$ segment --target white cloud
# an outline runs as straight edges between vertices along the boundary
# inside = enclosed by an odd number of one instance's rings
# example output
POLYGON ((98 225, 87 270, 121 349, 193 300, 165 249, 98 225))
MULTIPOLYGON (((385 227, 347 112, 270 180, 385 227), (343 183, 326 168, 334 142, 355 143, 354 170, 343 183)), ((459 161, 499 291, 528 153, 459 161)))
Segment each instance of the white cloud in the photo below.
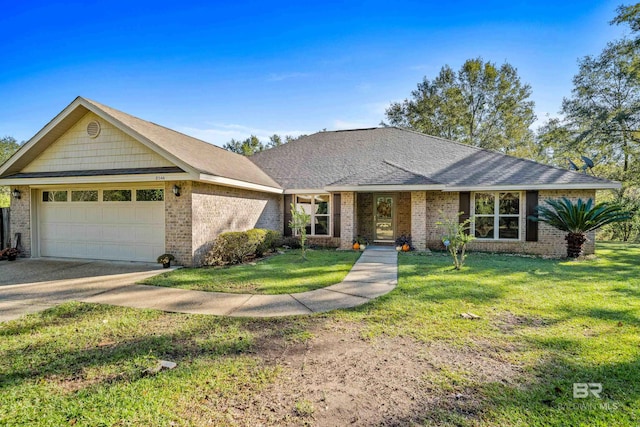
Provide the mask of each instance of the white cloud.
POLYGON ((179 128, 176 130, 191 136, 216 145, 221 146, 233 139, 238 140, 243 140, 253 135, 257 136, 262 142, 268 142, 271 135, 277 134, 283 137, 287 135, 296 136, 313 133, 305 130, 292 130, 264 129, 251 127, 238 124, 233 124, 215 123, 209 128, 203 129, 199 128, 185 127, 179 128))

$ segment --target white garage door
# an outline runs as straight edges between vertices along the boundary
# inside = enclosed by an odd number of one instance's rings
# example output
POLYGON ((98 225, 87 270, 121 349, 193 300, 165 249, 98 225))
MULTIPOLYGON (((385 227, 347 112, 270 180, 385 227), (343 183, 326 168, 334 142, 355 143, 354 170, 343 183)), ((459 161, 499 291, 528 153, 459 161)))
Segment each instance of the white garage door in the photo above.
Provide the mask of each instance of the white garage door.
POLYGON ((38 213, 39 221, 38 231, 41 256, 154 262, 158 256, 165 252, 164 190, 159 189, 114 188, 116 189, 84 189, 44 190, 40 192, 38 213))

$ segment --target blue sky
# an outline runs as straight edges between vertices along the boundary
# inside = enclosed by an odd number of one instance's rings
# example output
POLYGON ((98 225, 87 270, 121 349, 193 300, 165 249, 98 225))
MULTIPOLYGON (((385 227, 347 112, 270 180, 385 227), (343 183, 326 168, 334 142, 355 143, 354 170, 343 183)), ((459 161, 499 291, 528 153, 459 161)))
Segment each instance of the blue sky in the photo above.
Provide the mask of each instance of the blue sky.
POLYGON ((598 54, 607 42, 625 35, 626 28, 608 25, 621 1, 529 1, 305 2, 181 1, 36 1, 3 1, 0 24, 0 134, 27 141, 79 94, 126 112, 220 145, 233 138, 245 138, 254 133, 263 139, 274 133, 293 135, 321 130, 376 126, 384 117, 384 110, 391 102, 405 99, 423 77, 434 78, 445 63, 457 70, 466 59, 478 57, 500 64, 506 61, 517 68, 523 82, 531 84, 539 120, 558 113, 563 96, 569 96, 579 57, 598 54))

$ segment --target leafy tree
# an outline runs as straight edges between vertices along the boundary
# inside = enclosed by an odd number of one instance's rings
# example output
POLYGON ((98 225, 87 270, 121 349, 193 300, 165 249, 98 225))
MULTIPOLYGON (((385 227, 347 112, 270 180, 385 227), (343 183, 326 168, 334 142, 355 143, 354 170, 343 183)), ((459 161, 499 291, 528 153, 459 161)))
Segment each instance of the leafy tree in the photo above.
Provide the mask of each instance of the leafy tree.
POLYGON ((530 85, 522 83, 516 69, 507 62, 499 67, 493 63, 478 58, 467 60, 457 73, 446 64, 435 79, 429 80, 426 76, 411 94, 411 99, 406 99, 400 103, 394 103, 385 111, 390 124, 410 128, 428 134, 454 140, 478 147, 498 150, 508 154, 525 155, 536 151, 533 147, 533 134, 529 128, 535 120, 534 102, 530 100, 531 92, 530 85))
POLYGON ((607 203, 600 203, 593 206, 593 200, 589 199, 586 203, 581 199, 574 203, 565 197, 559 200, 550 199, 546 200, 546 205, 537 206, 538 217, 530 217, 531 220, 544 222, 561 231, 567 232, 565 239, 567 243, 567 256, 571 258, 578 258, 583 250, 583 244, 587 240, 586 233, 596 230, 608 224, 627 220, 631 217, 621 206, 607 203))
POLYGON ((307 135, 301 135, 297 137, 287 135, 283 138, 279 135, 275 134, 269 137, 269 143, 262 143, 257 136, 253 135, 243 141, 239 141, 234 139, 223 145, 223 148, 241 155, 249 156, 261 151, 279 146, 296 140, 307 135))
POLYGON ((248 156, 264 150, 265 149, 264 145, 255 135, 251 135, 250 137, 243 141, 238 141, 234 139, 224 145, 223 148, 241 155, 248 156))
POLYGON ((265 146, 268 148, 276 147, 279 146, 288 141, 283 142, 281 136, 275 134, 271 136, 270 135, 270 140, 268 144, 265 146))
POLYGON ((628 6, 621 5, 615 10, 618 14, 610 23, 618 25, 621 24, 628 24, 632 32, 636 33, 640 32, 640 3, 636 3, 636 4, 628 6))
POLYGON ((0 138, 0 165, 4 163, 7 160, 20 148, 20 144, 17 142, 15 138, 8 136, 0 138))
MULTIPOLYGON (((8 136, 0 138, 0 165, 7 161, 20 147, 20 145, 15 138, 8 136)), ((0 207, 8 207, 10 203, 9 187, 5 186, 0 186, 0 207)))
POLYGON ((565 126, 572 135, 569 145, 562 150, 559 146, 559 154, 568 156, 567 150, 596 157, 602 165, 608 165, 609 169, 605 170, 607 177, 627 181, 637 176, 640 151, 640 70, 633 66, 633 60, 640 52, 627 40, 623 40, 608 44, 598 57, 587 56, 581 60, 578 74, 573 79, 574 86, 571 97, 563 99, 562 112, 565 118, 565 126))
POLYGON ((290 228, 296 233, 299 234, 300 238, 301 250, 302 258, 306 261, 306 241, 307 239, 306 228, 311 222, 311 215, 306 213, 302 207, 298 210, 295 204, 291 203, 291 219, 289 223, 290 228))
POLYGON ((445 234, 442 238, 443 243, 452 257, 454 262, 454 268, 459 271, 463 266, 467 257, 466 252, 466 245, 476 238, 469 232, 470 228, 471 219, 460 222, 459 218, 464 212, 460 212, 455 218, 447 218, 441 210, 440 213, 441 219, 436 224, 444 228, 445 234))

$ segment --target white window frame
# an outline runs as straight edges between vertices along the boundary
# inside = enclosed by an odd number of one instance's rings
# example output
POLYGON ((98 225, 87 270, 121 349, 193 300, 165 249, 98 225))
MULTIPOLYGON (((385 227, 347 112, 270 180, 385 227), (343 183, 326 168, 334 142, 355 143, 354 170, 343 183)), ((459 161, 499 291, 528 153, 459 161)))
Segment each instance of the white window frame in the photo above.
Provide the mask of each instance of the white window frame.
POLYGON ((480 217, 494 217, 494 238, 488 238, 476 237, 476 240, 483 241, 496 241, 513 242, 522 241, 523 227, 522 215, 524 206, 523 201, 523 191, 478 191, 471 194, 470 209, 472 218, 470 231, 474 237, 475 235, 475 223, 476 215, 475 211, 476 203, 475 199, 477 194, 492 194, 494 197, 494 213, 491 215, 480 215, 480 217), (517 215, 518 221, 518 236, 516 239, 504 238, 499 238, 499 224, 500 218, 506 217, 511 218, 517 217, 515 214, 500 214, 499 212, 500 194, 513 193, 518 194, 519 200, 519 211, 517 215))
MULTIPOLYGON (((307 234, 310 236, 325 237, 332 237, 332 206, 333 198, 331 193, 316 193, 312 194, 308 193, 303 194, 302 193, 298 194, 293 194, 293 200, 297 210, 298 208, 298 204, 297 197, 306 197, 310 198, 312 202, 311 205, 311 233, 307 234), (316 196, 320 196, 322 195, 330 196, 329 197, 327 210, 327 214, 315 214, 315 205, 316 207, 315 198, 316 196), (315 217, 327 217, 327 234, 315 234, 315 217)), ((294 235, 298 235, 298 231, 294 230, 294 235)))

